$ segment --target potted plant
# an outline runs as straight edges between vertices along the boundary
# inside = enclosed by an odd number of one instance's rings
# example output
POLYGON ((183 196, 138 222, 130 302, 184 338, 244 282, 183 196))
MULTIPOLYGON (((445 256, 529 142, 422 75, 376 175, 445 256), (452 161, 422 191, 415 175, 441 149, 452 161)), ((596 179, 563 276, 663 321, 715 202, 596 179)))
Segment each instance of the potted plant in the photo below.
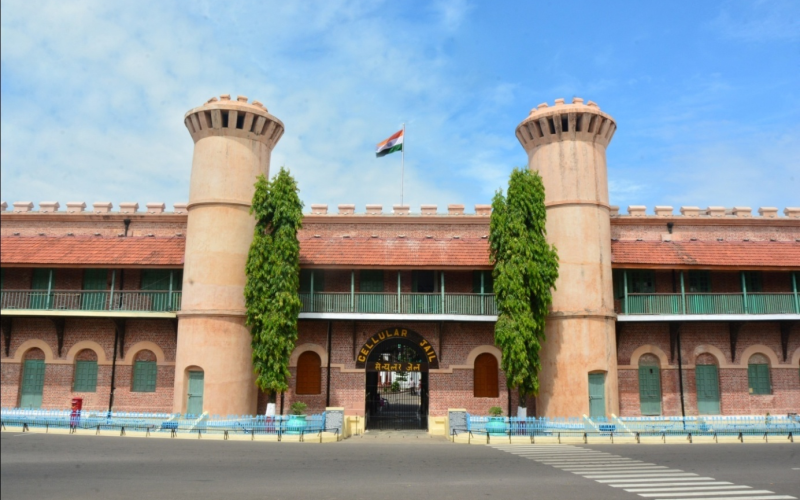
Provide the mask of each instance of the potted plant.
POLYGON ((296 401, 290 407, 290 415, 286 425, 286 434, 301 434, 307 425, 305 412, 307 408, 307 404, 299 401, 296 401))
POLYGON ((488 412, 490 416, 488 418, 486 429, 489 434, 493 436, 501 435, 501 436, 506 434, 507 427, 504 416, 502 416, 503 412, 502 407, 494 406, 489 408, 488 412))

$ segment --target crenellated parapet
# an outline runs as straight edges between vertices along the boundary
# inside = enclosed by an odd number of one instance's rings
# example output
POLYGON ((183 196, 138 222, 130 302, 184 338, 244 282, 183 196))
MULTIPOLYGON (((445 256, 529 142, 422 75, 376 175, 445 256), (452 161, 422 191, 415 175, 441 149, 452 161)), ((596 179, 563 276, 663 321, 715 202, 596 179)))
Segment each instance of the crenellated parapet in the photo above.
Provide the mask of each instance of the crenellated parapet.
POLYGON ((196 144, 200 139, 210 136, 225 136, 240 137, 261 142, 267 145, 270 149, 274 147, 284 132, 284 124, 278 119, 269 113, 266 107, 260 102, 255 100, 248 104, 248 97, 238 95, 236 100, 231 100, 230 95, 224 93, 220 98, 214 97, 210 99, 202 106, 192 109, 185 114, 184 122, 196 144))
POLYGON ((516 136, 524 148, 528 151, 542 145, 563 140, 586 141, 607 146, 611 140, 616 129, 616 123, 610 115, 602 112, 597 104, 591 101, 585 104, 583 99, 575 97, 570 104, 565 104, 564 99, 556 99, 553 106, 543 103, 532 109, 528 117, 520 123, 516 130, 516 136))

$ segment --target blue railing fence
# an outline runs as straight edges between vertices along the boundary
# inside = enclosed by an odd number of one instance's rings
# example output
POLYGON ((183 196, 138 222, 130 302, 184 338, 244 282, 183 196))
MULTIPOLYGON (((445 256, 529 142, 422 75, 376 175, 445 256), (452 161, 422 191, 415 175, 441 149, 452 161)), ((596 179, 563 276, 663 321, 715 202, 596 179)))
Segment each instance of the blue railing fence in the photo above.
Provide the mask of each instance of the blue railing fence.
POLYGON ((800 417, 795 414, 772 416, 757 415, 745 416, 700 416, 678 417, 581 417, 561 418, 531 417, 527 418, 507 417, 493 417, 467 414, 466 428, 452 428, 453 437, 465 432, 471 436, 485 436, 487 440, 494 436, 507 438, 521 436, 533 438, 538 436, 557 437, 582 437, 585 441, 590 436, 623 436, 634 437, 638 440, 642 436, 722 436, 731 435, 740 437, 750 435, 761 436, 772 435, 793 436, 800 433, 800 417))
POLYGON ((36 410, 16 408, 3 408, 0 413, 3 428, 12 427, 47 429, 90 429, 100 431, 115 430, 123 434, 127 431, 137 431, 151 433, 169 433, 174 436, 180 433, 213 434, 221 434, 226 438, 233 433, 253 436, 262 435, 299 435, 318 434, 328 431, 338 433, 338 429, 326 429, 325 413, 301 416, 283 415, 268 416, 262 415, 235 415, 219 416, 164 413, 85 411, 73 412, 69 410, 36 410))

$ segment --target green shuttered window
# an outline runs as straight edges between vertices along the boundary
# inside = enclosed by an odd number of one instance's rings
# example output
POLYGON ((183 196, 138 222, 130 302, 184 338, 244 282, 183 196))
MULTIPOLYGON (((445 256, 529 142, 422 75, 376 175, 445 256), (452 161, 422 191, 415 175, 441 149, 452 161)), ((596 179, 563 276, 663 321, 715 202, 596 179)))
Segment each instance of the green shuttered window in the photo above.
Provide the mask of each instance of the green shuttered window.
POLYGON ((689 271, 688 276, 689 288, 688 292, 693 293, 711 293, 711 279, 709 271, 689 271))
POLYGON ((156 269, 148 269, 142 271, 141 278, 141 290, 166 291, 170 289, 170 276, 172 273, 172 291, 180 291, 182 288, 182 270, 156 269))
POLYGON ((627 270, 628 280, 628 293, 632 293, 636 294, 643 293, 655 293, 655 273, 651 270, 627 270))
POLYGON ((300 276, 299 293, 311 293, 311 274, 314 273, 314 292, 323 292, 325 289, 325 275, 324 270, 316 270, 302 269, 300 272, 300 276))
POLYGON ((698 410, 699 414, 707 414, 709 415, 720 414, 720 399, 718 370, 716 365, 696 365, 695 372, 698 410))
POLYGON ((170 282, 172 292, 179 292, 182 288, 182 270, 156 269, 148 269, 142 271, 141 278, 141 290, 151 291, 159 293, 141 294, 145 297, 149 297, 150 301, 149 308, 153 311, 173 311, 178 309, 179 294, 172 294, 172 300, 170 303, 170 282))
POLYGON ((750 271, 744 272, 745 282, 746 288, 748 293, 760 293, 763 291, 762 278, 762 273, 758 271, 750 271))
POLYGON ((82 294, 81 309, 86 310, 102 310, 106 308, 106 294, 108 273, 108 269, 85 269, 83 279, 83 290, 86 292, 82 294))
POLYGON ((359 273, 359 291, 363 293, 384 293, 384 274, 382 270, 361 270, 359 273))
POLYGON ((771 394, 771 386, 769 364, 760 359, 762 356, 757 355, 750 359, 748 366, 748 374, 749 390, 750 394, 771 394))
POLYGON ((132 392, 155 392, 156 388, 157 372, 157 366, 155 361, 135 361, 134 368, 132 392))
POLYGON ((20 399, 20 407, 37 409, 41 407, 42 403, 43 392, 45 373, 45 364, 44 360, 26 360, 23 366, 23 370, 20 399))
POLYGON ((32 277, 32 284, 31 289, 37 292, 31 293, 30 306, 31 309, 48 309, 50 306, 50 299, 47 292, 48 288, 52 285, 50 284, 52 270, 44 268, 37 268, 33 270, 32 277))
POLYGON ((98 366, 96 361, 77 361, 75 365, 75 371, 73 389, 74 392, 96 392, 98 366))
POLYGON ((483 293, 490 294, 494 293, 493 290, 493 278, 492 271, 473 271, 473 293, 481 293, 481 276, 483 276, 483 293))
POLYGON ((648 416, 661 414, 661 402, 662 396, 661 392, 660 369, 658 362, 652 355, 645 355, 640 359, 639 374, 640 409, 642 415, 648 416))

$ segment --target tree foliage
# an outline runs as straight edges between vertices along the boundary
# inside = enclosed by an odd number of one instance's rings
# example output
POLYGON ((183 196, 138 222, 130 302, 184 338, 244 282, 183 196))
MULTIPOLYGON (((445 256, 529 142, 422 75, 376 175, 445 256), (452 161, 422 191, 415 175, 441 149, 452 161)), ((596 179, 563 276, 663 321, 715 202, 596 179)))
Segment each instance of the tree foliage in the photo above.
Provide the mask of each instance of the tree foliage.
POLYGON ((247 261, 245 294, 246 308, 246 324, 251 327, 252 341, 252 359, 258 387, 264 391, 283 392, 287 389, 287 380, 290 375, 289 359, 297 339, 297 323, 301 305, 298 293, 299 287, 299 245, 297 234, 302 224, 302 203, 299 198, 297 183, 287 170, 282 168, 271 182, 262 175, 258 178, 250 212, 256 216, 256 226, 247 261))
POLYGON ((502 368, 506 375, 508 388, 517 388, 520 396, 520 404, 524 406, 526 396, 538 394, 541 364, 539 352, 545 339, 545 322, 552 300, 552 294, 558 274, 558 258, 556 248, 546 241, 546 217, 544 185, 538 173, 532 173, 528 170, 515 168, 511 174, 506 196, 499 190, 493 199, 489 241, 491 255, 495 265, 493 276, 498 312, 498 320, 495 326, 495 342, 502 350, 502 368))

